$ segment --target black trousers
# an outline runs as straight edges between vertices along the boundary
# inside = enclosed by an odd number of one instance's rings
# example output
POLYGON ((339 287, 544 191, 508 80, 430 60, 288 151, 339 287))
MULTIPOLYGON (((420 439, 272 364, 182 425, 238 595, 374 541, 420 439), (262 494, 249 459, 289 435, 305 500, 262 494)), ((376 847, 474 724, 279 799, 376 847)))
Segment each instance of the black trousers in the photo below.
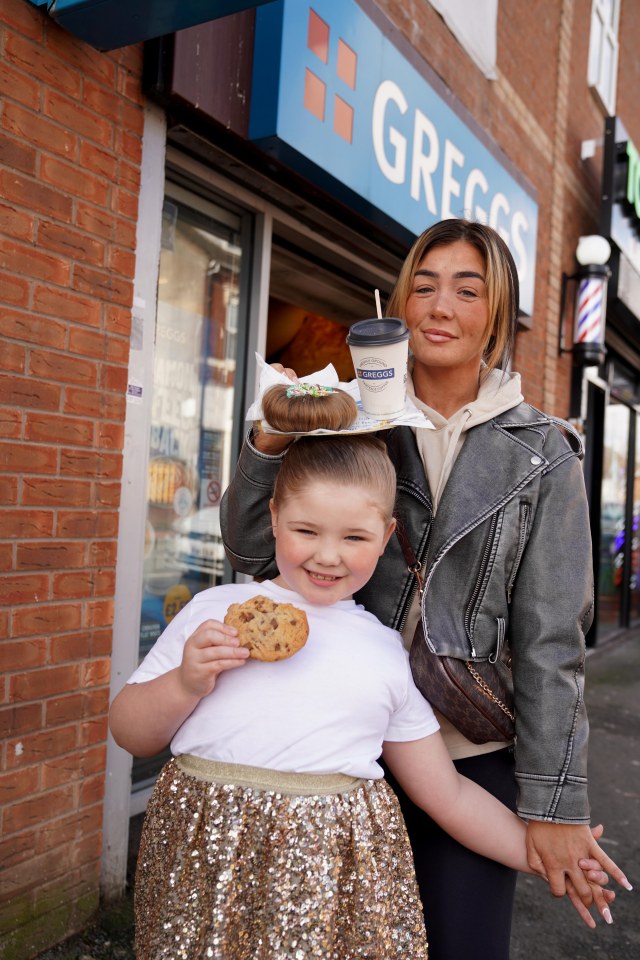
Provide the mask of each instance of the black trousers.
MULTIPOLYGON (((414 857, 416 871, 425 917, 430 960, 508 960, 513 905, 517 872, 473 852, 456 842, 406 796, 389 771, 385 769, 386 778, 398 796, 406 822, 414 857)), ((516 793, 513 751, 506 749, 454 762, 460 773, 481 785, 515 811, 516 793)))

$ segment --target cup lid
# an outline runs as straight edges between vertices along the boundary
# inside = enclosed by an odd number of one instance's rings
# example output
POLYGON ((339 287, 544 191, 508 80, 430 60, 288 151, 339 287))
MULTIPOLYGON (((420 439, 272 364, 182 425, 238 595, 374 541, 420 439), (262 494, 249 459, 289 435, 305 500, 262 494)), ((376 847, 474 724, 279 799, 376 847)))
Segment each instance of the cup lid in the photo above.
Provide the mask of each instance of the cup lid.
POLYGON ((408 338, 410 334, 403 320, 391 317, 368 319, 356 322, 349 329, 346 340, 348 344, 356 346, 373 346, 389 344, 399 342, 408 338))

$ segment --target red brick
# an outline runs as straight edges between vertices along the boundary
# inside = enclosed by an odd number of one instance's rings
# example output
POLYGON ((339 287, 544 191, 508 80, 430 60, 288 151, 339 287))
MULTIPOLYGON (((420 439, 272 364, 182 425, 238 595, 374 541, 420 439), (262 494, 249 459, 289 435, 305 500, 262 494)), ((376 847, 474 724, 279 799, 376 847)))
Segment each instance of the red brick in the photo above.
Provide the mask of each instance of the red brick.
POLYGON ((93 805, 99 805, 104 798, 105 786, 105 775, 102 773, 89 778, 84 778, 80 786, 80 793, 78 805, 80 809, 93 805))
MULTIPOLYGON (((28 829, 33 826, 39 825, 40 827, 72 809, 74 792, 73 785, 67 785, 60 788, 31 796, 11 805, 6 808, 3 819, 5 836, 9 834, 28 829)), ((64 855, 65 847, 55 852, 59 862, 55 864, 59 871, 64 871, 64 855)), ((52 865, 47 869, 41 866, 38 873, 31 876, 50 876, 55 875, 52 865)), ((36 860, 33 865, 33 869, 38 869, 36 860)))
MULTIPOLYGON (((35 110, 39 108, 40 96, 40 84, 2 59, 0 63, 0 89, 11 92, 11 100, 18 101, 35 110)), ((8 102, 9 98, 5 93, 4 100, 8 102)))
POLYGON ((28 412, 26 416, 25 431, 25 440, 36 442, 48 441, 53 444, 62 443, 70 443, 85 446, 91 445, 94 440, 94 424, 92 420, 58 416, 52 416, 37 412, 28 412))
POLYGON ((116 67, 110 57, 98 54, 93 48, 62 30, 52 32, 48 37, 48 46, 51 52, 56 55, 68 65, 76 67, 82 75, 91 77, 109 87, 113 87, 115 83, 116 67))
POLYGON ((111 598, 107 600, 99 600, 91 601, 86 604, 86 621, 88 626, 109 626, 113 625, 114 609, 114 602, 111 598))
POLYGON ((1 9, 3 22, 8 26, 14 27, 17 33, 27 36, 38 42, 43 41, 44 17, 41 10, 37 10, 32 6, 24 6, 20 4, 2 2, 1 9))
POLYGON ((120 504, 121 486, 119 482, 115 483, 99 482, 95 484, 95 505, 99 507, 118 508, 120 504))
POLYGON ((18 736, 41 728, 42 723, 43 709, 40 703, 18 704, 0 708, 0 735, 4 738, 18 736))
MULTIPOLYGON (((68 783, 82 779, 88 774, 95 774, 95 759, 93 755, 93 751, 85 749, 62 757, 53 757, 49 759, 44 759, 42 770, 42 789, 49 789, 61 786, 68 783)), ((102 739, 106 741, 106 717, 100 721, 102 732, 102 739)), ((80 746, 86 747, 90 745, 82 742, 80 746)), ((104 759, 104 754, 99 752, 100 759, 104 759)))
POLYGON ((53 515, 52 511, 24 510, 14 510, 8 511, 0 510, 0 538, 30 538, 51 535, 53 531, 53 515))
POLYGON ((63 409, 65 413, 88 416, 108 420, 124 421, 126 405, 125 394, 119 395, 96 390, 87 390, 70 386, 65 391, 63 409))
POLYGON ((61 453, 60 466, 60 472, 63 476, 113 478, 120 478, 122 470, 122 453, 97 452, 93 450, 71 449, 63 449, 61 453))
POLYGON ((71 196, 65 196, 58 190, 45 185, 34 179, 17 175, 14 171, 8 171, 0 170, 0 194, 7 202, 14 202, 34 212, 39 212, 67 223, 71 222, 73 206, 73 200, 71 196))
POLYGON ((0 806, 5 806, 29 796, 37 791, 39 784, 39 771, 36 765, 0 774, 0 806))
POLYGON ((116 537, 118 529, 118 512, 98 511, 78 511, 68 512, 60 510, 58 514, 57 529, 58 535, 64 537, 80 537, 84 539, 95 537, 116 537))
POLYGON ((130 309, 121 308, 111 304, 108 304, 105 311, 106 329, 111 332, 127 337, 129 337, 131 332, 131 313, 130 309))
MULTIPOLYGON (((28 281, 20 277, 16 277, 9 273, 0 272, 0 287, 5 304, 12 304, 16 306, 27 307, 29 302, 29 286, 28 281)), ((0 171, 0 181, 2 177, 2 171, 0 171)))
POLYGON ((109 193, 109 185, 105 180, 89 174, 83 169, 82 176, 78 176, 77 167, 73 164, 43 155, 40 164, 40 176, 45 183, 51 184, 72 195, 79 195, 97 204, 106 205, 109 193))
POLYGON ((0 871, 8 875, 10 869, 23 862, 27 861, 31 862, 33 858, 33 854, 37 843, 37 831, 26 833, 15 835, 0 843, 0 871))
POLYGON ((67 325, 58 321, 29 313, 0 308, 0 334, 3 338, 14 339, 58 349, 64 348, 67 334, 67 325))
POLYGON ((30 359, 30 371, 34 376, 49 380, 93 386, 97 385, 97 370, 95 362, 66 355, 42 350, 33 350, 30 359))
MULTIPOLYGON (((44 667, 47 663, 47 644, 44 638, 24 639, 14 641, 6 640, 0 644, 0 669, 6 673, 44 667)), ((47 595, 42 599, 48 599, 47 595)))
POLYGON ((72 285, 75 290, 108 300, 112 300, 123 305, 130 306, 132 302, 133 290, 132 283, 122 277, 116 276, 112 272, 92 269, 83 265, 77 265, 73 271, 72 285))
POLYGON ((110 267, 115 271, 127 277, 133 277, 135 269, 135 254, 133 251, 123 250, 116 247, 111 249, 110 254, 110 267))
POLYGON ((6 40, 5 53, 8 60, 35 78, 39 79, 48 86, 59 89, 69 96, 77 98, 81 92, 82 84, 82 77, 80 71, 67 66, 63 60, 49 56, 42 56, 42 46, 40 42, 35 44, 18 35, 13 35, 9 33, 6 40))
POLYGON ((0 442, 0 470, 22 473, 26 472, 44 474, 53 474, 57 472, 58 466, 58 450, 44 446, 26 445, 24 443, 0 442))
POLYGON ((109 692, 107 688, 93 688, 88 690, 48 700, 46 704, 46 725, 54 725, 96 716, 107 713, 109 704, 109 692))
POLYGON ((16 104, 6 104, 4 112, 4 124, 7 130, 15 136, 37 147, 73 160, 77 159, 78 149, 78 138, 76 134, 48 120, 41 115, 16 104))
MULTIPOLYGON (((57 665, 67 662, 86 660, 92 655, 92 634, 85 632, 66 634, 58 634, 50 639, 50 662, 57 665)), ((56 599, 69 599, 61 594, 56 592, 56 599)), ((75 593, 80 598, 80 592, 75 593)), ((68 595, 73 596, 73 591, 68 595)), ((71 577, 71 573, 65 576, 71 577)))
POLYGON ((69 349, 72 353, 100 359, 106 356, 108 345, 108 339, 102 332, 81 328, 75 328, 70 331, 69 342, 69 349))
MULTIPOLYGON (((52 582, 52 595, 57 599, 84 598, 91 597, 94 592, 94 585, 95 575, 93 571, 84 570, 71 572, 54 574, 52 582)), ((82 645, 81 641, 78 646, 82 645)))
MULTIPOLYGON (((108 719, 106 715, 81 722, 80 727, 79 744, 84 747, 91 747, 97 744, 103 745, 106 741, 108 732, 108 719)), ((85 759, 84 769, 86 773, 98 773, 101 769, 100 763, 104 758, 103 748, 87 751, 85 759)))
POLYGON ((105 448, 118 451, 123 449, 124 441, 124 424, 103 423, 103 422, 98 424, 98 429, 97 446, 100 448, 105 448))
MULTIPOLYGON (((14 569, 14 545, 11 543, 0 543, 0 570, 2 572, 14 569)), ((7 504, 7 499, 3 496, 4 492, 2 483, 0 479, 0 502, 7 504)), ((15 502, 10 500, 9 502, 15 502)))
MULTIPOLYGON (((4 233, 20 240, 32 241, 34 237, 34 218, 29 212, 16 210, 15 206, 0 203, 0 232, 4 233)), ((0 155, 0 163, 2 159, 0 155)))
POLYGON ((96 597, 105 596, 114 596, 115 592, 115 570, 100 570, 95 573, 94 578, 94 594, 96 597))
POLYGON ((28 477, 24 479, 23 494, 23 502, 25 506, 49 505, 64 506, 76 506, 89 505, 91 501, 91 489, 90 484, 77 481, 54 478, 41 479, 28 477))
POLYGON ((123 366, 116 366, 104 364, 102 370, 100 381, 101 385, 104 389, 117 391, 124 395, 127 386, 128 378, 128 369, 123 366))
POLYGON ((58 409, 60 403, 61 389, 58 385, 42 383, 32 378, 23 378, 12 376, 0 376, 0 403, 14 404, 23 407, 35 408, 51 410, 58 409))
POLYGON ((117 542, 104 540, 91 543, 89 549, 90 561, 91 565, 96 567, 114 565, 117 553, 117 542))
POLYGON ((114 181, 119 178, 118 173, 119 160, 116 153, 83 141, 80 150, 80 162, 83 169, 87 169, 109 181, 114 181))
POLYGON ((36 249, 32 246, 21 245, 11 241, 0 239, 0 267, 19 275, 23 274, 58 285, 68 285, 70 274, 70 268, 67 261, 36 249))
MULTIPOLYGON (((24 675, 10 677, 9 684, 11 702, 27 702, 45 697, 59 695, 71 689, 77 688, 79 683, 80 665, 59 666, 38 670, 33 670, 24 675)), ((37 610, 20 610, 15 613, 16 625, 16 632, 25 632, 40 633, 49 631, 55 626, 56 618, 54 611, 64 610, 64 617, 59 626, 63 629, 69 629, 72 625, 68 620, 79 619, 78 607, 72 612, 69 605, 43 606, 37 610)))
MULTIPOLYGON (((22 413, 20 410, 7 407, 0 407, 0 438, 13 439, 21 436, 22 432, 22 413)), ((0 496, 0 503, 2 499, 0 496)))
POLYGON ((19 373, 24 373, 26 361, 26 353, 23 345, 8 342, 3 345, 1 361, 3 369, 8 372, 19 373))
POLYGON ((63 226, 53 222, 40 222, 38 227, 38 242, 41 248, 48 249, 66 255, 72 260, 76 260, 100 266, 105 263, 105 243, 78 231, 72 229, 67 225, 63 226))
POLYGON ((80 323, 93 327, 101 326, 101 304, 94 299, 83 297, 68 290, 58 290, 40 286, 36 284, 33 297, 33 309, 39 313, 49 314, 57 318, 80 323))
MULTIPOLYGON (((110 658, 106 657, 105 658, 91 661, 82 665, 82 685, 87 688, 101 686, 108 686, 110 678, 111 664, 110 658)), ((113 613, 113 602, 96 604, 95 603, 94 608, 100 608, 99 612, 106 617, 108 613, 113 613)))
POLYGON ((18 504, 18 478, 10 476, 0 476, 0 504, 6 507, 12 505, 18 504))
POLYGON ((142 137, 117 128, 115 132, 116 153, 121 156, 126 156, 130 162, 140 166, 142 159, 142 137))
POLYGON ((138 211, 138 195, 120 188, 116 188, 113 192, 112 204, 111 206, 114 211, 134 221, 137 219, 138 211))
POLYGON ((39 601, 49 599, 50 587, 49 577, 45 574, 16 574, 12 576, 5 574, 0 580, 0 604, 19 604, 39 601))
MULTIPOLYGON (((58 539, 46 541, 34 541, 17 545, 16 569, 45 569, 55 570, 85 567, 86 561, 87 549, 84 542, 67 542, 58 539)), ((58 523, 57 537, 72 535, 60 531, 58 523)))
MULTIPOLYGON (((58 123, 63 127, 76 131, 82 137, 105 147, 113 146, 113 125, 109 120, 99 116, 92 111, 87 109, 78 102, 67 97, 56 91, 45 89, 43 93, 43 110, 45 115, 58 123)), ((83 191, 82 196, 88 196, 83 191)))
MULTIPOLYGON (((41 853, 58 847, 62 844, 75 846, 77 841, 88 835, 90 836, 96 833, 101 827, 99 806, 94 809, 88 809, 81 811, 75 811, 70 815, 59 819, 49 825, 44 825, 36 847, 37 852, 41 853)), ((97 853, 99 846, 99 840, 95 848, 97 853)), ((74 780, 79 779, 75 775, 74 780)))

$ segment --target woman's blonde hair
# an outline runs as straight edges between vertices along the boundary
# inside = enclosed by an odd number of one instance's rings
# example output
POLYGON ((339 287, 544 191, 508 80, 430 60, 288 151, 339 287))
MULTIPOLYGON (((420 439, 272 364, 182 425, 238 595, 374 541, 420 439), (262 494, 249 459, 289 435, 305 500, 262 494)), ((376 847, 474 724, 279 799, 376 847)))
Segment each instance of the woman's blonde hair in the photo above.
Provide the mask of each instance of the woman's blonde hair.
POLYGON ((506 366, 510 360, 514 345, 519 304, 519 282, 514 260, 505 242, 493 228, 480 223, 459 219, 447 219, 434 224, 422 233, 414 243, 404 262, 386 308, 387 315, 404 319, 407 302, 412 291, 415 274, 427 252, 434 247, 462 241, 470 244, 477 249, 484 261, 486 273, 485 280, 488 302, 489 319, 483 349, 483 358, 489 369, 506 366))

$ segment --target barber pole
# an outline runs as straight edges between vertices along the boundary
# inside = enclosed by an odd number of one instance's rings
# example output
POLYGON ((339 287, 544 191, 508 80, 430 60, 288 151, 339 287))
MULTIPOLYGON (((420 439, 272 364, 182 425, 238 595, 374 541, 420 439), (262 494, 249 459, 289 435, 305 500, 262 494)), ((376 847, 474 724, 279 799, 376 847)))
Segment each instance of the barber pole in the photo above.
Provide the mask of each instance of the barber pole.
POLYGON ((606 313, 607 283, 609 272, 607 267, 589 265, 575 279, 579 278, 575 303, 573 360, 585 365, 596 365, 602 362, 605 353, 604 342, 604 333, 606 313))

